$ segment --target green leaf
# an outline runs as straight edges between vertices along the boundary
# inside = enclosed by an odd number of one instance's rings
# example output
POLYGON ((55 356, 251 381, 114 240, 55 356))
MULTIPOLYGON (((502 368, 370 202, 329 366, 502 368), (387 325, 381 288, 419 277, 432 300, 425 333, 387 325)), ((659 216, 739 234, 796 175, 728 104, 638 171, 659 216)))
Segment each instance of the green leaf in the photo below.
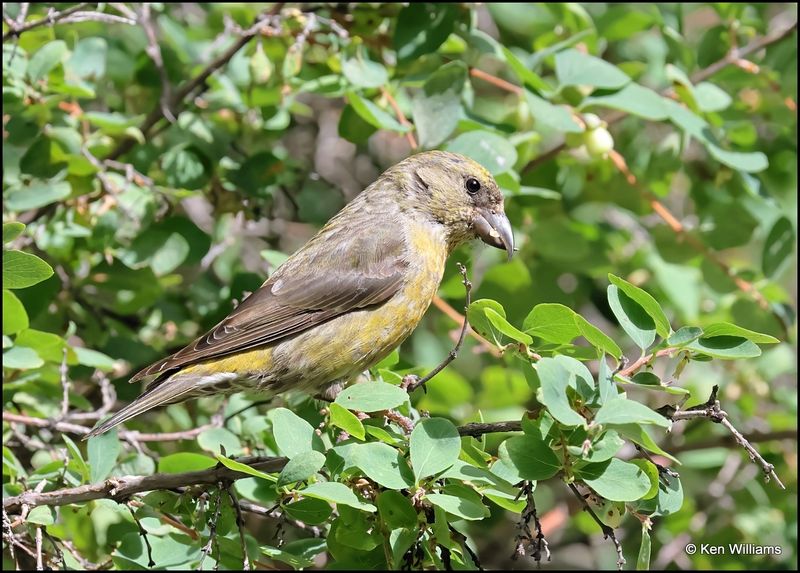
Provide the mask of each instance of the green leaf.
POLYGON ((266 545, 260 548, 262 553, 268 557, 285 563, 296 570, 301 570, 309 568, 314 565, 314 557, 326 550, 326 539, 307 538, 294 540, 284 544, 279 548, 273 547, 266 545))
POLYGON ((115 364, 115 360, 104 354, 95 350, 81 347, 71 347, 77 358, 78 363, 87 366, 107 371, 113 370, 115 364))
POLYGON ((397 53, 399 63, 409 62, 434 51, 442 45, 454 29, 456 17, 460 6, 444 3, 411 3, 400 11, 397 17, 393 40, 393 45, 397 53))
POLYGON ((3 289, 2 331, 4 335, 10 335, 15 334, 29 327, 29 321, 27 313, 24 307, 17 297, 9 290, 3 289))
POLYGON ((619 399, 608 401, 598 411, 595 417, 594 422, 598 424, 609 425, 638 424, 652 424, 666 428, 671 426, 671 421, 641 403, 623 398, 619 399))
POLYGON ((359 116, 368 123, 373 126, 380 129, 386 129, 401 133, 409 132, 410 127, 399 123, 394 117, 376 105, 371 101, 364 98, 354 92, 351 91, 347 93, 347 100, 359 116))
POLYGON ((33 349, 20 346, 13 346, 4 352, 2 362, 4 368, 25 369, 39 368, 44 362, 33 349))
POLYGON ((45 206, 62 200, 68 197, 71 193, 71 186, 69 182, 65 181, 45 181, 38 179, 34 179, 28 186, 11 186, 4 197, 4 208, 10 211, 25 211, 45 206))
POLYGON ((377 499, 377 505, 379 513, 382 519, 390 529, 403 528, 413 528, 418 522, 417 513, 408 497, 399 492, 391 490, 380 492, 377 499))
MULTIPOLYGON (((581 452, 575 457, 580 457, 585 461, 592 463, 603 462, 610 459, 617 454, 625 442, 615 430, 608 430, 602 434, 599 438, 593 441, 589 450, 585 457, 581 452)), ((571 453, 574 446, 569 446, 571 453)))
POLYGON ((710 337, 704 336, 684 347, 685 348, 710 357, 731 360, 757 357, 761 355, 761 349, 752 341, 740 336, 718 336, 710 337))
POLYGON ((217 459, 202 454, 190 452, 181 452, 161 457, 158 461, 158 473, 178 473, 205 470, 217 465, 217 459))
POLYGON ((88 463, 91 470, 90 475, 90 483, 96 483, 105 479, 111 472, 116 464, 118 455, 120 451, 120 445, 116 427, 113 430, 100 435, 89 438, 87 445, 87 451, 88 463))
POLYGON ((790 260, 793 252, 796 239, 794 228, 790 220, 785 216, 779 218, 775 223, 770 230, 764 245, 762 255, 762 271, 768 277, 773 277, 784 267, 784 263, 790 260))
POLYGON ((585 130, 574 120, 572 115, 568 109, 560 105, 555 105, 525 89, 525 95, 531 114, 536 121, 536 128, 540 125, 550 130, 566 133, 581 133, 585 130))
POLYGON ((523 330, 535 337, 558 344, 567 344, 580 335, 580 331, 575 321, 575 311, 561 304, 555 303, 543 303, 535 306, 526 317, 523 323, 523 330))
POLYGON ((582 336, 593 346, 603 352, 611 355, 618 359, 622 356, 622 351, 616 342, 598 328, 589 322, 582 316, 576 313, 574 317, 575 322, 579 329, 582 336))
POLYGON ((669 347, 681 347, 690 343, 703 335, 703 331, 701 328, 685 326, 680 328, 680 329, 669 336, 666 342, 669 347))
POLYGON ((667 338, 672 331, 670 324, 659 303, 648 293, 642 289, 633 285, 621 278, 609 273, 608 276, 609 280, 627 295, 641 306, 654 321, 657 334, 663 338, 667 338))
POLYGON ((735 336, 744 338, 758 344, 767 344, 780 343, 779 339, 772 336, 743 328, 727 322, 721 322, 712 324, 706 327, 704 331, 704 338, 708 338, 720 336, 735 336))
POLYGON ((669 109, 664 102, 664 97, 652 90, 635 83, 630 83, 620 90, 611 94, 600 96, 592 96, 583 100, 580 109, 585 110, 593 106, 604 107, 619 110, 652 121, 660 121, 669 118, 669 109))
POLYGON ((408 401, 409 397, 406 391, 394 385, 378 381, 370 381, 351 385, 338 394, 334 403, 352 411, 373 412, 395 408, 408 401))
POLYGON ((463 62, 453 61, 441 67, 428 77, 421 91, 414 97, 412 107, 412 115, 419 138, 419 145, 423 148, 428 149, 435 148, 447 139, 457 127, 461 114, 461 96, 467 76, 467 69, 463 62))
POLYGON ((332 509, 329 503, 321 499, 309 498, 304 498, 297 501, 281 506, 288 516, 307 524, 314 525, 318 525, 326 521, 332 513, 332 509))
POLYGON ((642 527, 642 539, 640 545, 638 556, 637 555, 636 569, 642 571, 650 571, 651 545, 651 540, 647 526, 643 522, 642 527))
POLYGON ((363 46, 358 46, 355 57, 345 59, 342 63, 342 72, 347 80, 353 85, 360 88, 376 88, 384 86, 388 83, 388 73, 386 69, 382 64, 370 60, 363 46))
POLYGON ((715 85, 708 82, 701 82, 693 87, 693 95, 700 111, 705 112, 716 112, 721 111, 729 107, 732 102, 731 96, 726 92, 715 85))
POLYGON ((38 506, 30 510, 25 519, 25 522, 45 526, 54 525, 56 518, 56 513, 55 508, 48 506, 38 506))
POLYGON ((344 108, 340 117, 338 128, 338 132, 340 136, 355 144, 365 144, 371 135, 377 131, 376 127, 362 118, 355 110, 352 105, 347 104, 344 108))
POLYGON ((277 478, 276 477, 253 468, 250 466, 223 456, 220 454, 216 454, 216 459, 225 466, 232 470, 247 474, 259 478, 272 482, 276 482, 277 478))
POLYGON ((658 446, 658 445, 648 433, 645 426, 637 424, 615 425, 616 431, 625 438, 635 443, 649 451, 671 460, 677 464, 680 463, 676 458, 658 446))
POLYGON ((647 473, 637 466, 631 463, 625 462, 616 458, 613 458, 606 462, 586 465, 575 469, 575 476, 594 490, 599 496, 612 501, 633 501, 641 499, 650 489, 651 483, 647 473))
POLYGON ((410 457, 416 480, 436 474, 450 467, 458 458, 461 447, 461 441, 457 429, 450 421, 443 418, 430 418, 421 420, 415 427, 410 436, 410 457))
POLYGON ((377 508, 373 505, 362 501, 357 497, 353 491, 343 484, 334 482, 319 482, 310 485, 304 489, 297 491, 305 496, 320 499, 338 504, 347 506, 364 511, 375 512, 377 508))
POLYGON ((653 319, 640 304, 631 298, 614 284, 610 284, 607 289, 609 304, 613 313, 627 334, 643 351, 653 344, 656 334, 656 327, 653 319))
POLYGON ((414 485, 414 477, 406 461, 397 449, 377 441, 357 445, 355 451, 354 462, 364 473, 368 477, 383 487, 396 490, 408 488, 414 485))
POLYGON ((467 310, 467 318, 471 327, 483 337, 499 345, 499 340, 497 332, 489 320, 486 315, 486 310, 491 309, 501 316, 505 318, 505 311, 500 303, 491 299, 480 299, 471 303, 467 310))
POLYGON ((291 458, 278 476, 277 486, 282 486, 306 480, 316 474, 325 463, 326 458, 324 454, 313 450, 308 450, 300 453, 291 458))
POLYGON ((26 329, 18 334, 15 343, 23 347, 34 349, 39 357, 48 362, 61 363, 63 359, 63 352, 66 344, 63 338, 55 334, 33 329, 26 329))
POLYGON ((232 432, 224 428, 211 428, 204 431, 197 436, 197 442, 200 447, 205 450, 218 455, 224 451, 226 455, 238 455, 243 450, 239 438, 232 432))
POLYGON ((634 459, 629 462, 636 465, 646 473, 650 481, 650 488, 646 494, 644 495, 642 499, 649 499, 655 497, 657 494, 660 482, 659 470, 654 463, 644 459, 634 459))
POLYGON ((89 481, 90 477, 90 471, 77 445, 66 435, 62 435, 62 438, 66 445, 69 453, 70 461, 70 465, 73 465, 76 470, 81 474, 82 480, 84 483, 89 481))
POLYGON ((491 308, 486 308, 484 312, 490 323, 500 332, 513 340, 529 345, 532 344, 533 340, 531 336, 519 330, 508 322, 504 317, 491 308))
POLYGON ((447 150, 455 153, 459 153, 471 158, 483 166, 494 175, 513 169, 518 157, 516 149, 508 139, 488 131, 476 130, 464 133, 458 136, 447 145, 447 150))
POLYGON ((676 513, 683 507, 684 496, 680 479, 671 475, 667 474, 659 484, 657 495, 649 499, 645 499, 637 504, 637 511, 654 516, 664 516, 676 513))
POLYGON ((331 423, 348 433, 348 434, 361 440, 365 440, 365 429, 360 419, 351 412, 335 402, 329 405, 330 419, 331 423))
POLYGON ((555 358, 546 357, 539 360, 535 366, 541 385, 541 401, 556 420, 568 426, 581 426, 587 423, 585 419, 572 409, 567 393, 567 387, 575 388, 575 377, 555 358))
POLYGON ((550 86, 537 74, 531 70, 510 50, 504 46, 501 46, 501 50, 509 66, 519 79, 527 86, 540 93, 545 93, 551 91, 550 86))
POLYGON ((428 501, 434 505, 439 507, 451 514, 466 520, 480 520, 488 517, 490 513, 488 508, 482 504, 478 504, 473 501, 452 495, 444 494, 431 493, 424 496, 428 501))
POLYGON ((2 240, 3 244, 7 244, 13 240, 23 232, 25 228, 25 224, 18 222, 9 222, 3 224, 2 236, 2 240))
POLYGON ((68 76, 71 75, 75 77, 91 81, 102 78, 105 74, 106 68, 106 61, 108 48, 106 40, 100 37, 88 37, 79 39, 75 46, 75 50, 65 64, 65 68, 68 76))
POLYGON ((609 368, 605 355, 602 355, 599 361, 597 384, 599 399, 599 404, 601 406, 610 400, 616 399, 619 395, 613 380, 613 374, 609 368))
POLYGON ((513 437, 506 440, 501 444, 498 450, 499 457, 506 465, 515 469, 520 480, 544 480, 554 476, 561 468, 561 463, 549 444, 536 435, 526 433, 525 435, 513 437))
POLYGON ((17 289, 29 287, 47 279, 53 275, 53 269, 45 261, 34 255, 17 250, 3 251, 3 283, 4 287, 12 289, 17 289))
POLYGON ((312 426, 293 412, 285 408, 276 408, 269 413, 269 417, 272 423, 274 437, 279 450, 285 457, 292 458, 304 452, 315 450, 322 451, 322 445, 312 426))
POLYGON ((568 49, 556 54, 555 59, 556 76, 561 87, 576 85, 587 85, 599 88, 605 88, 609 89, 620 88, 631 81, 629 77, 617 67, 599 58, 581 52, 575 49, 568 49))
POLYGON ((54 40, 44 45, 35 52, 28 62, 27 71, 28 76, 33 83, 37 82, 47 76, 51 70, 60 64, 69 52, 66 43, 62 40, 54 40))

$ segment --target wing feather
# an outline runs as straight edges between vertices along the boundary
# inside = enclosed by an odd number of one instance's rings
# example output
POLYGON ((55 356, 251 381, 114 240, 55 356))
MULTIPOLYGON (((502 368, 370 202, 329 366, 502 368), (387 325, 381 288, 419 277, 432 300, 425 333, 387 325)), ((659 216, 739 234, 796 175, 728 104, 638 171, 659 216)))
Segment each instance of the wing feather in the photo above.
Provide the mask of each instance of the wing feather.
POLYGON ((387 300, 401 288, 406 276, 405 244, 400 239, 384 240, 383 244, 367 240, 355 241, 349 249, 337 248, 331 252, 324 266, 320 265, 324 254, 318 249, 324 245, 324 231, 291 258, 256 291, 246 299, 227 317, 209 331, 176 353, 143 369, 131 378, 131 382, 157 374, 160 379, 175 371, 192 364, 276 342, 295 335, 350 311, 379 304, 387 300))

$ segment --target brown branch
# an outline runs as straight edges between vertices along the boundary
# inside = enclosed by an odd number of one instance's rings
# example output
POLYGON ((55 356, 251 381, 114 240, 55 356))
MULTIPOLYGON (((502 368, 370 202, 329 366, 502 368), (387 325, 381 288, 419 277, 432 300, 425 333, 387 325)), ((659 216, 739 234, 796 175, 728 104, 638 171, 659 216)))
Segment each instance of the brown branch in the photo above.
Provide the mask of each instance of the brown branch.
POLYGON ((15 28, 11 26, 9 22, 7 23, 11 29, 7 32, 3 34, 2 41, 5 42, 11 38, 18 37, 23 33, 35 28, 49 24, 52 25, 61 20, 87 7, 91 3, 81 3, 61 12, 54 12, 51 7, 47 16, 38 20, 33 21, 15 28))
POLYGON ((714 384, 710 398, 706 403, 683 410, 666 412, 667 417, 674 421, 702 418, 706 418, 716 423, 722 424, 732 435, 735 441, 745 449, 749 456, 752 463, 758 463, 765 475, 765 480, 774 479, 781 489, 785 489, 784 485, 778 477, 774 470, 774 465, 766 461, 752 445, 733 425, 729 420, 727 412, 721 409, 720 403, 717 398, 718 386, 714 384))
MULTIPOLYGON (((382 94, 393 109, 397 117, 400 124, 409 127, 414 127, 407 119, 394 98, 387 88, 383 87, 381 89, 382 94)), ((412 132, 406 132, 406 137, 412 150, 417 150, 419 146, 412 132)))
POLYGON ((518 95, 522 95, 524 91, 521 87, 476 68, 470 68, 469 72, 471 76, 481 79, 504 90, 518 95))
POLYGON ((479 437, 487 433, 510 432, 517 432, 522 430, 521 421, 501 421, 503 422, 483 423, 469 423, 459 427, 458 428, 459 435, 464 436, 479 437))
MULTIPOLYGON (((120 431, 118 435, 122 439, 133 442, 161 442, 192 439, 204 431, 213 428, 219 427, 221 423, 217 421, 188 430, 159 433, 144 433, 137 431, 120 431)), ((76 424, 62 421, 56 421, 11 413, 3 412, 2 417, 3 421, 9 423, 15 423, 54 430, 62 433, 73 434, 84 436, 90 432, 90 428, 76 424)))
MULTIPOLYGON (((217 486, 220 481, 235 480, 252 477, 250 474, 234 471, 220 464, 213 468, 198 471, 172 474, 155 474, 148 476, 125 476, 107 479, 98 483, 41 493, 33 491, 29 491, 16 496, 7 497, 3 501, 3 509, 9 512, 18 511, 24 506, 31 508, 43 505, 54 506, 82 503, 99 499, 110 499, 121 502, 138 493, 156 490, 168 490, 191 485, 217 486)), ((269 473, 280 471, 289 460, 283 458, 254 456, 236 460, 255 469, 269 473)))
MULTIPOLYGON (((724 436, 714 436, 693 442, 688 442, 670 447, 670 452, 675 454, 687 451, 691 451, 716 447, 722 447, 739 444, 733 435, 726 435, 724 436)), ((798 435, 797 430, 792 429, 769 432, 760 432, 751 434, 747 439, 752 443, 760 443, 773 441, 788 440, 797 441, 798 435)))
MULTIPOLYGON (((284 3, 278 2, 273 5, 270 10, 259 15, 253 25, 243 32, 242 36, 238 38, 230 48, 211 62, 195 77, 181 85, 172 97, 167 108, 176 113, 183 104, 185 98, 199 87, 203 85, 212 74, 224 66, 253 38, 261 32, 261 23, 280 13, 284 3)), ((153 127, 164 117, 164 104, 160 100, 158 105, 151 111, 139 127, 139 130, 146 138, 153 127)), ((126 137, 120 141, 105 159, 116 159, 131 150, 136 140, 132 137, 126 137)))

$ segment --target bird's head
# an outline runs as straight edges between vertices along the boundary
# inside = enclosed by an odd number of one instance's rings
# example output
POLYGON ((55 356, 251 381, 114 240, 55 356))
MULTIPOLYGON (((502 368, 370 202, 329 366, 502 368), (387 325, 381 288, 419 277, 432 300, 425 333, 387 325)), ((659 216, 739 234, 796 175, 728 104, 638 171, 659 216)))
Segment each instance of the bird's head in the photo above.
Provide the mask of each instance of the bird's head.
POLYGON ((478 238, 490 245, 507 251, 510 260, 514 250, 513 234, 509 221, 504 212, 503 196, 491 174, 477 162, 462 155, 440 151, 431 151, 413 155, 396 166, 395 176, 400 179, 401 185, 408 192, 410 201, 416 210, 421 211, 445 227, 451 249, 471 239, 478 238))

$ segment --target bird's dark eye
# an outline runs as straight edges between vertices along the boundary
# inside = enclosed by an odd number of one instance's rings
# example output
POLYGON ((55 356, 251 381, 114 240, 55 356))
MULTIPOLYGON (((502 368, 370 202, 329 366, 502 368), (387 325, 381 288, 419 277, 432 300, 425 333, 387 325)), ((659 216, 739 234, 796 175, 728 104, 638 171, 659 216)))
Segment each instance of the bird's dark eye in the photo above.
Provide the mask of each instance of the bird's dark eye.
POLYGON ((466 181, 465 185, 468 193, 473 194, 477 193, 481 188, 481 184, 477 179, 473 177, 469 177, 466 181))

